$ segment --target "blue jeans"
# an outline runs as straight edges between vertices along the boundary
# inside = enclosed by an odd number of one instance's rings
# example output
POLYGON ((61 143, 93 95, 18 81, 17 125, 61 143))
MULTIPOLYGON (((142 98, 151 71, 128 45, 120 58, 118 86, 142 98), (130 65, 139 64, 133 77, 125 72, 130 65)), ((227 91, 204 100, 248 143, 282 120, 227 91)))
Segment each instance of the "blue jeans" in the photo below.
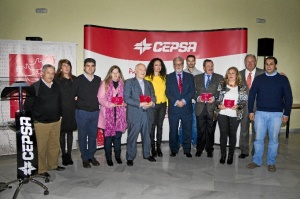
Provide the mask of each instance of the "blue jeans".
MULTIPOLYGON (((196 121, 195 108, 195 104, 192 104, 193 109, 192 118, 192 143, 195 147, 197 144, 197 125, 196 121)), ((179 132, 179 144, 182 145, 182 125, 180 121, 179 132)))
POLYGON ((262 159, 264 152, 264 142, 267 131, 268 133, 269 141, 268 145, 267 164, 268 165, 275 165, 278 147, 278 136, 279 136, 283 113, 281 112, 270 112, 256 111, 255 117, 254 128, 255 128, 256 136, 254 143, 255 153, 253 157, 253 162, 257 164, 258 165, 262 165, 262 159))
POLYGON ((98 111, 90 112, 78 109, 76 109, 76 119, 78 130, 78 142, 81 153, 81 157, 83 161, 87 161, 89 159, 93 159, 96 151, 96 139, 98 130, 97 123, 98 125, 99 109, 98 111))

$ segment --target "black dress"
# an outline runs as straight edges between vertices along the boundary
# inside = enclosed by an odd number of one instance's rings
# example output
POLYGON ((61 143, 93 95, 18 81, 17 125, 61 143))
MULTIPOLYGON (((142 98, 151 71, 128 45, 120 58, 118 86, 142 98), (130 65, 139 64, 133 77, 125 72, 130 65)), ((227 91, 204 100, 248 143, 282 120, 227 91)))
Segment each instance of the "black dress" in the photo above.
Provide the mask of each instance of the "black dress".
MULTIPOLYGON (((77 127, 75 117, 75 111, 76 107, 75 104, 75 100, 72 94, 72 85, 73 81, 71 79, 67 79, 63 77, 61 78, 57 78, 56 76, 55 80, 59 85, 61 91, 62 105, 62 115, 61 128, 61 132, 72 132, 77 129, 77 127)), ((73 79, 75 78, 74 76, 73 79)))

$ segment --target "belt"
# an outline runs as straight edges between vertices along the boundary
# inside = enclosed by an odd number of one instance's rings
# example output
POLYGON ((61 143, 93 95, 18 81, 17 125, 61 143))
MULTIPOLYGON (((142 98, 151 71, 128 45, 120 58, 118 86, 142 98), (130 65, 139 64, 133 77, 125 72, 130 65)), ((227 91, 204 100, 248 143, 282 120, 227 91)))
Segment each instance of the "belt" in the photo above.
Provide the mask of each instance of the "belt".
POLYGON ((147 112, 147 109, 143 109, 143 112, 147 112))
POLYGON ((167 102, 161 102, 159 103, 155 103, 158 104, 165 104, 167 102))

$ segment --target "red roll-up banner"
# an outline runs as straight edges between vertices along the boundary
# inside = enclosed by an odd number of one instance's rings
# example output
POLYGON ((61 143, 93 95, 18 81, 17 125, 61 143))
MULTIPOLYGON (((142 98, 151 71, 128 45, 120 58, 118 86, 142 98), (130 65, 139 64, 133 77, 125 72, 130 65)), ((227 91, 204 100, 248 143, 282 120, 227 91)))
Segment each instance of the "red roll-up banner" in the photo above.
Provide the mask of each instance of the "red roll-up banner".
POLYGON ((231 66, 235 66, 240 69, 244 67, 243 62, 244 57, 247 52, 247 28, 236 28, 212 30, 192 31, 157 31, 137 30, 110 28, 91 25, 84 25, 84 46, 85 58, 90 57, 95 58, 97 62, 97 67, 96 74, 104 78, 110 66, 115 65, 119 65, 123 70, 125 78, 134 76, 134 68, 136 64, 140 62, 147 65, 152 58, 157 57, 161 58, 165 63, 169 73, 173 71, 172 61, 176 56, 180 56, 185 59, 187 55, 192 54, 196 56, 197 68, 202 70, 202 63, 204 59, 209 58, 213 60, 215 64, 215 72, 224 75, 227 68, 231 66))

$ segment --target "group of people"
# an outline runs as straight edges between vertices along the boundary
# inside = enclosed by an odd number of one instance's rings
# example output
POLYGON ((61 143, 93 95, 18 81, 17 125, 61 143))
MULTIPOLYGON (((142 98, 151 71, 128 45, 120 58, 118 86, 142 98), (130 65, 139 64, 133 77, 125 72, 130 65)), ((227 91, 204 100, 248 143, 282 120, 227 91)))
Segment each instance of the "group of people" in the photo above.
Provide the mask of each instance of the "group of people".
POLYGON ((104 147, 107 166, 113 166, 112 151, 113 145, 115 159, 118 164, 122 164, 121 153, 121 136, 128 129, 126 158, 128 166, 132 166, 137 152, 137 140, 140 132, 142 141, 143 157, 151 162, 155 162, 157 157, 163 157, 161 148, 163 129, 163 121, 168 111, 170 157, 177 156, 181 145, 186 157, 191 158, 191 143, 196 144, 196 157, 200 157, 205 149, 208 158, 212 158, 214 149, 214 134, 217 122, 220 129, 220 145, 221 153, 220 164, 232 164, 237 138, 237 129, 241 122, 241 128, 239 145, 241 150, 239 158, 243 159, 249 156, 249 126, 253 124, 252 131, 255 136, 253 151, 253 162, 246 166, 251 169, 261 166, 264 147, 264 139, 267 132, 269 139, 267 162, 269 171, 277 171, 275 166, 281 122, 286 122, 290 114, 292 103, 292 94, 290 85, 287 77, 277 72, 277 59, 273 57, 268 57, 264 59, 265 71, 256 67, 256 57, 249 53, 245 58, 245 69, 240 71, 235 67, 228 68, 224 77, 214 72, 214 62, 209 59, 203 60, 203 73, 196 68, 196 58, 193 54, 186 57, 187 69, 183 70, 185 60, 181 57, 173 58, 173 65, 174 71, 167 75, 166 66, 161 58, 155 58, 150 61, 147 67, 141 63, 137 64, 135 68, 135 77, 125 80, 120 67, 115 65, 110 67, 104 80, 95 75, 96 61, 90 57, 84 60, 84 73, 76 78, 72 73, 72 67, 69 60, 60 60, 58 66, 56 74, 54 66, 47 64, 43 66, 41 79, 32 85, 36 91, 36 96, 26 99, 24 108, 32 114, 38 145, 39 167, 38 173, 49 177, 48 169, 64 170, 64 167, 58 166, 59 149, 61 148, 62 165, 73 165, 71 156, 73 137, 73 131, 78 128, 78 142, 84 169, 101 165, 95 157, 98 128, 102 130, 104 137, 104 147), (228 155, 226 148, 229 139, 229 146, 228 155), (196 135, 191 129, 196 126, 196 135))

